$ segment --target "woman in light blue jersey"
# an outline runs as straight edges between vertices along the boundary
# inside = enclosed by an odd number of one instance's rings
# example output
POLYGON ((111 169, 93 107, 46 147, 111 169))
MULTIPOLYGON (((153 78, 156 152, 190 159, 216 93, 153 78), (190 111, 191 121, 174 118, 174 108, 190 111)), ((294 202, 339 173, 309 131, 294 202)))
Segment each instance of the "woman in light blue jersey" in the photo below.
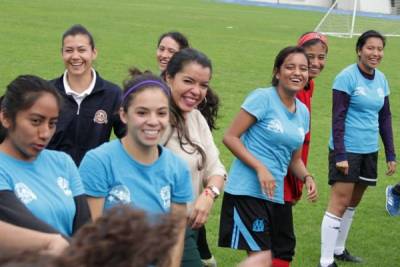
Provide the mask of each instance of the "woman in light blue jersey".
POLYGON ((333 97, 332 130, 329 146, 329 183, 331 187, 330 199, 321 225, 321 250, 320 267, 336 266, 334 259, 353 262, 362 262, 361 258, 351 255, 346 248, 345 244, 353 218, 355 209, 360 202, 367 186, 375 186, 377 177, 377 159, 379 147, 378 136, 380 132, 385 149, 387 165, 387 175, 392 175, 395 171, 396 167, 389 99, 389 88, 388 83, 383 73, 377 69, 384 55, 385 39, 378 31, 370 30, 362 34, 357 41, 356 48, 358 62, 347 67, 336 76, 333 85, 333 97))
POLYGON ((317 196, 316 187, 314 180, 305 167, 301 159, 301 147, 304 141, 305 135, 309 130, 309 114, 307 108, 296 97, 296 93, 303 89, 308 80, 308 59, 302 47, 287 47, 280 51, 275 60, 273 71, 272 87, 256 89, 247 97, 240 110, 224 137, 224 143, 236 157, 231 167, 222 205, 219 242, 220 246, 246 250, 249 254, 253 254, 262 252, 270 255, 272 231, 271 227, 274 217, 272 210, 272 202, 283 204, 283 180, 288 169, 305 182, 309 200, 315 201, 317 196))
MULTIPOLYGON (((7 90, 1 101, 0 122, 0 220, 21 227, 43 232, 61 234, 65 236, 72 236, 75 231, 90 218, 89 211, 78 171, 70 156, 64 153, 45 149, 55 131, 61 103, 61 99, 55 88, 48 82, 36 76, 26 75, 18 77, 7 86, 7 90)), ((29 231, 26 235, 22 234, 21 240, 29 237, 29 231)))
POLYGON ((83 159, 79 169, 85 187, 93 219, 99 218, 104 210, 119 204, 127 204, 151 214, 172 213, 182 217, 181 224, 177 227, 181 229, 179 241, 171 255, 172 266, 178 266, 181 258, 186 210, 186 204, 192 200, 193 196, 190 171, 185 161, 174 154, 168 149, 159 145, 160 139, 169 124, 169 107, 170 89, 162 79, 148 72, 142 73, 135 68, 130 70, 132 78, 125 81, 123 97, 120 112, 121 121, 127 126, 126 135, 122 138, 104 144, 88 152, 83 159))

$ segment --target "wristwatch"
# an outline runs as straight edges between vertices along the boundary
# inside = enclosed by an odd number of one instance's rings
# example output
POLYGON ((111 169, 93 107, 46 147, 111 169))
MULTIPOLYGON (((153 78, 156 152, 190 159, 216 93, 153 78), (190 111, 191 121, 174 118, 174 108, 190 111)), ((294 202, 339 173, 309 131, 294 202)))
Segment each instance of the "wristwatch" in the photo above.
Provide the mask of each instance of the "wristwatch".
POLYGON ((211 191, 214 196, 214 198, 213 196, 214 200, 218 198, 220 194, 220 192, 219 188, 214 185, 210 185, 206 187, 211 191))

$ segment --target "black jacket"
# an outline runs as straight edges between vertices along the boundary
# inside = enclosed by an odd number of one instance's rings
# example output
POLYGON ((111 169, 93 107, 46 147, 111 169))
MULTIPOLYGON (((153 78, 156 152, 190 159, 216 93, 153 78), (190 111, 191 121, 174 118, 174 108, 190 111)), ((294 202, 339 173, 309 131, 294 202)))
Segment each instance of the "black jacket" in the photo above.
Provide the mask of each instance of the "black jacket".
POLYGON ((91 94, 85 97, 80 106, 78 115, 78 106, 72 96, 66 94, 63 82, 63 76, 53 80, 50 82, 57 88, 64 99, 58 121, 56 131, 47 148, 67 152, 72 158, 78 167, 83 157, 87 151, 96 147, 105 142, 109 141, 112 128, 114 128, 114 132, 117 137, 122 137, 125 128, 119 117, 118 112, 122 96, 122 90, 116 85, 103 79, 96 72, 97 76, 94 88, 91 94))

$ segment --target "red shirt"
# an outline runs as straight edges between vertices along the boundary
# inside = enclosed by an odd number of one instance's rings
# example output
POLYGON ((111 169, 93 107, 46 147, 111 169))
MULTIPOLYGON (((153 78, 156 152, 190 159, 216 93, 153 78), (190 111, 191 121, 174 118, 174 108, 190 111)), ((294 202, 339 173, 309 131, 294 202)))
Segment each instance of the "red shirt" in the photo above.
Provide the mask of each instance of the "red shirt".
MULTIPOLYGON (((311 135, 310 136, 311 130, 311 102, 314 89, 314 81, 310 80, 307 88, 305 88, 297 93, 297 97, 301 102, 305 104, 309 111, 310 115, 310 127, 309 131, 306 135, 302 148, 302 159, 305 165, 307 165, 307 161, 309 152, 309 146, 311 135)), ((303 182, 295 176, 289 171, 284 180, 284 200, 287 202, 294 202, 300 199, 302 194, 303 182)))

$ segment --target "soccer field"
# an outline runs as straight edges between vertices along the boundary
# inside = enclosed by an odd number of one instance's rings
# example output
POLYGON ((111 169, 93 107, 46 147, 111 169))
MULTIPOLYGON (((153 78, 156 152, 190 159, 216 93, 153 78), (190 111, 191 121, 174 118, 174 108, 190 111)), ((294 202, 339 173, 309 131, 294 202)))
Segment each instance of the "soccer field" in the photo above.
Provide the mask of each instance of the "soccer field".
MULTIPOLYGON (((220 3, 215 1, 203 0, 120 0, 116 1, 96 0, 34 0, 30 1, 14 0, 0 0, 0 91, 19 74, 34 74, 50 79, 60 75, 63 71, 60 49, 62 32, 73 24, 82 23, 93 33, 98 51, 95 67, 103 77, 118 84, 127 76, 127 69, 131 66, 158 71, 155 59, 156 42, 161 33, 175 29, 186 34, 192 46, 206 53, 213 61, 214 72, 211 84, 221 99, 220 117, 217 122, 219 129, 213 133, 224 163, 228 170, 233 155, 221 144, 222 135, 248 93, 258 87, 267 87, 270 83, 273 60, 280 48, 295 44, 298 36, 304 32, 312 30, 324 14, 319 12, 281 9, 220 3)), ((331 87, 333 79, 339 71, 356 60, 355 45, 356 39, 343 39, 330 37, 328 59, 324 72, 317 79, 313 101, 312 122, 312 135, 309 168, 316 178, 320 195, 318 203, 312 204, 302 201, 294 207, 294 218, 297 237, 297 247, 293 267, 312 267, 317 265, 320 252, 320 224, 328 200, 327 169, 327 148, 331 119, 331 87)), ((386 165, 382 146, 380 153, 378 186, 367 191, 362 202, 357 210, 347 245, 350 251, 364 258, 365 264, 359 266, 382 267, 400 267, 400 217, 389 217, 384 210, 386 185, 400 181, 399 173, 390 178, 385 176, 386 165)), ((400 69, 400 38, 388 38, 385 50, 385 57, 379 69, 385 73, 391 88, 391 104, 395 143, 399 155, 400 69)), ((220 267, 234 266, 246 256, 243 252, 218 248, 216 244, 218 236, 220 200, 219 200, 207 225, 208 239, 220 267)), ((351 264, 340 264, 340 266, 351 266, 351 264)))

